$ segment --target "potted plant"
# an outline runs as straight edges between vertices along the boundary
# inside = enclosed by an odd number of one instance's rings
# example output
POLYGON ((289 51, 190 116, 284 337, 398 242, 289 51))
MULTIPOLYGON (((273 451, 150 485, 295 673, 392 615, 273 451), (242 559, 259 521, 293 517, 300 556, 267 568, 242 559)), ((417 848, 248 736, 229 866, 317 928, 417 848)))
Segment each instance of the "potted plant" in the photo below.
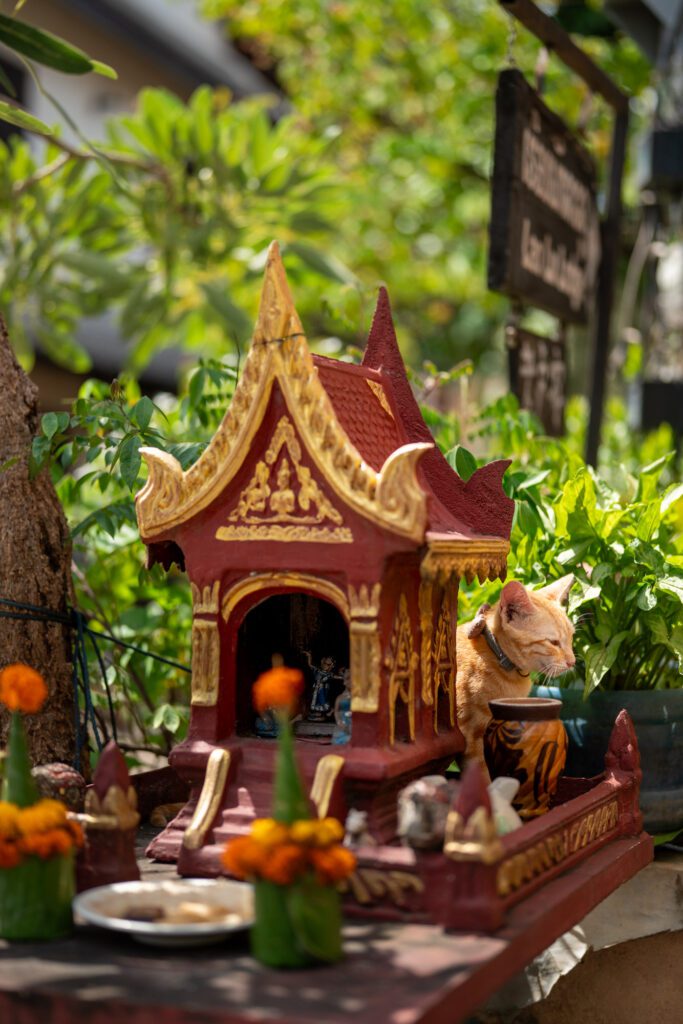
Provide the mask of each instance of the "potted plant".
POLYGON ((647 828, 654 833, 683 828, 683 552, 681 542, 683 484, 673 484, 662 493, 656 485, 665 459, 643 469, 632 493, 617 493, 587 467, 581 468, 565 485, 549 507, 554 523, 552 542, 543 555, 549 570, 573 571, 577 580, 567 609, 574 622, 578 677, 537 689, 538 695, 559 696, 563 701, 563 716, 570 738, 567 773, 589 777, 601 771, 610 732, 618 712, 625 706, 634 721, 639 743, 643 773, 641 804, 647 828))

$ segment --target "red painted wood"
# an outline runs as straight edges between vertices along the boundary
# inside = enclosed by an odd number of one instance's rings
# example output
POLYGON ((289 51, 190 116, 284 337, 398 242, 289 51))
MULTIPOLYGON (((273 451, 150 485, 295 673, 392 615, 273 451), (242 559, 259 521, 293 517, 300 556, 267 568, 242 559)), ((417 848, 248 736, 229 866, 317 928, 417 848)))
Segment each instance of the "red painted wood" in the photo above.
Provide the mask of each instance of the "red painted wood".
POLYGON ((345 929, 346 959, 339 965, 304 971, 276 972, 259 966, 247 954, 246 939, 237 937, 221 945, 194 951, 150 950, 94 929, 80 929, 74 939, 48 944, 0 944, 0 1020, 13 1024, 150 1024, 252 1024, 255 1019, 283 1024, 353 1024, 460 1024, 526 963, 584 917, 592 908, 651 859, 651 840, 644 836, 620 839, 512 910, 506 925, 493 937, 471 932, 448 934, 431 925, 348 923, 345 929))

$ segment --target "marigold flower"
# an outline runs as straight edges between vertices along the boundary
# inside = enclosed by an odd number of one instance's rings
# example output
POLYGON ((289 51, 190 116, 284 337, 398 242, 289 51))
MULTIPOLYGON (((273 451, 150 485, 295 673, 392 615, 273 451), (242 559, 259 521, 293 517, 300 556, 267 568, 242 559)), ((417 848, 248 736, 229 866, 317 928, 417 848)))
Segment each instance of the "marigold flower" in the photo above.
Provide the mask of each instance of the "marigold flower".
POLYGON ((287 842, 289 838, 289 829, 284 825, 271 818, 265 819, 257 819, 252 823, 251 832, 251 838, 267 849, 271 849, 287 842))
POLYGON ((7 842, 0 839, 0 869, 9 869, 18 865, 21 859, 21 855, 15 843, 7 842))
POLYGON ((15 835, 18 829, 18 824, 19 808, 15 804, 5 801, 0 801, 0 840, 4 837, 9 837, 15 835))
POLYGON ((344 829, 340 822, 333 818, 302 820, 293 823, 290 830, 291 837, 294 842, 323 848, 340 842, 344 836, 344 829))
POLYGON ((339 844, 325 849, 315 848, 310 851, 310 858, 319 882, 323 884, 331 884, 343 880, 354 872, 356 865, 356 857, 351 851, 339 844))
POLYGON ((54 856, 66 854, 73 846, 72 840, 66 830, 58 828, 42 833, 38 833, 25 836, 20 840, 19 846, 22 853, 26 855, 36 855, 42 859, 48 859, 54 856))
POLYGON ((68 819, 66 823, 66 828, 72 842, 75 847, 80 848, 84 845, 84 832, 82 826, 76 821, 68 819))
POLYGON ((279 885, 289 885, 308 868, 308 859, 306 850, 297 844, 288 843, 274 849, 265 860, 261 870, 261 877, 279 885))
POLYGON ((261 674, 256 681, 253 687, 253 699, 254 705, 259 714, 263 715, 269 709, 283 710, 290 714, 296 710, 300 698, 303 691, 304 681, 302 672, 298 669, 283 667, 275 667, 261 674))
POLYGON ((7 666, 0 673, 0 701, 13 711, 20 711, 31 714, 39 711, 48 695, 47 687, 43 678, 40 674, 25 664, 18 663, 7 666))
POLYGON ((56 800, 48 799, 43 799, 33 805, 18 811, 18 828, 21 834, 25 836, 32 834, 46 832, 53 829, 65 827, 67 819, 67 811, 65 805, 56 800))
POLYGON ((268 850, 249 836, 242 836, 234 839, 229 842, 222 853, 221 862, 228 872, 237 878, 260 877, 262 868, 269 856, 268 850))

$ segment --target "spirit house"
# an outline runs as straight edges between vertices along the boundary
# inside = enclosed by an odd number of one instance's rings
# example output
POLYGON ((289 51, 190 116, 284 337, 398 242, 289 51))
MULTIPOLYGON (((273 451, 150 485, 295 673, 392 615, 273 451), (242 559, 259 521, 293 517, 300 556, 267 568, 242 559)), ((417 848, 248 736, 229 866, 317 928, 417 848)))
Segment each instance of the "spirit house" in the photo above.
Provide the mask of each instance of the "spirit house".
POLYGON ((351 807, 367 812, 370 832, 383 843, 395 837, 397 792, 414 777, 444 768, 465 746, 456 721, 456 622, 459 579, 504 577, 513 505, 501 488, 506 461, 484 466, 464 484, 437 449, 412 393, 396 341, 387 295, 382 290, 361 366, 311 354, 290 294, 276 243, 269 252, 257 325, 246 362, 225 417, 202 457, 185 473, 171 454, 143 448, 150 478, 137 498, 137 517, 150 563, 180 564, 189 575, 193 599, 191 719, 188 736, 171 754, 172 766, 192 787, 188 804, 153 844, 154 857, 178 861, 181 873, 217 874, 219 849, 230 836, 246 831, 253 817, 269 815, 274 752, 272 723, 255 715, 250 689, 259 673, 278 663, 301 668, 308 684, 294 728, 300 765, 318 811, 343 817, 351 807))

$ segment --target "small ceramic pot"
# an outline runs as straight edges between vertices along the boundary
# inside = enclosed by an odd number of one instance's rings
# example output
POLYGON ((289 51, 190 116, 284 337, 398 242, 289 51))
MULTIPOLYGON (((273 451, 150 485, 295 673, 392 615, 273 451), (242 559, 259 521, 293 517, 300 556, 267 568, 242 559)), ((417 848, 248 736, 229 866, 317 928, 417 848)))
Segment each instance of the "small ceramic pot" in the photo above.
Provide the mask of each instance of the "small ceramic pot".
POLYGON ((566 761, 567 737, 560 715, 562 704, 560 700, 532 697, 520 698, 512 697, 489 701, 492 717, 484 735, 484 748, 486 763, 492 778, 510 776, 520 781, 520 788, 512 804, 523 819, 533 818, 548 811, 566 761))

